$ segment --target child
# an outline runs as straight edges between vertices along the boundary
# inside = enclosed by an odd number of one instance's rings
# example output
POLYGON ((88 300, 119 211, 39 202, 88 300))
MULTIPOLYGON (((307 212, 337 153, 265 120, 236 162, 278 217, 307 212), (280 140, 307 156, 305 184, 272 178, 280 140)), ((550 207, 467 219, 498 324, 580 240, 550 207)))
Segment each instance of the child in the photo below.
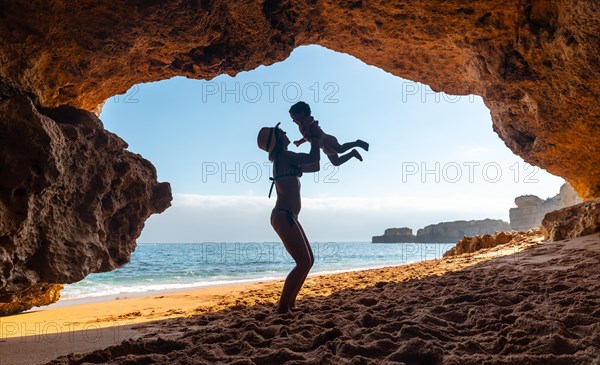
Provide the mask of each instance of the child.
POLYGON ((368 152, 369 144, 363 140, 358 140, 340 145, 336 137, 323 132, 318 123, 311 115, 310 107, 307 103, 300 101, 292 106, 289 111, 290 115, 295 123, 299 126, 300 132, 304 138, 293 142, 297 147, 307 141, 311 141, 311 138, 317 138, 319 141, 319 145, 334 166, 338 166, 346 162, 351 158, 354 157, 361 161, 363 160, 359 152, 355 149, 344 155, 338 156, 338 154, 345 152, 351 148, 360 147, 368 152))

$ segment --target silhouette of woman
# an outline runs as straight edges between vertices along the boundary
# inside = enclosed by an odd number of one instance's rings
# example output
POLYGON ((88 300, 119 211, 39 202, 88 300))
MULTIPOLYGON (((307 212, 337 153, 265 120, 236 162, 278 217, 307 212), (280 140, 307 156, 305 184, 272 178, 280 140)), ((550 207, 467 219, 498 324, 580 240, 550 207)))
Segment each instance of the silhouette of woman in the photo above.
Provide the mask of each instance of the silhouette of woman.
POLYGON ((295 300, 314 262, 314 256, 308 240, 298 218, 301 207, 300 186, 301 166, 318 162, 320 157, 318 139, 312 137, 310 153, 295 153, 287 149, 290 142, 285 132, 279 128, 279 122, 274 128, 263 127, 259 132, 257 141, 259 148, 269 153, 269 160, 273 162, 273 182, 271 189, 275 186, 277 194, 277 200, 271 215, 271 224, 296 264, 287 277, 284 284, 277 309, 278 313, 285 313, 295 306, 295 300))

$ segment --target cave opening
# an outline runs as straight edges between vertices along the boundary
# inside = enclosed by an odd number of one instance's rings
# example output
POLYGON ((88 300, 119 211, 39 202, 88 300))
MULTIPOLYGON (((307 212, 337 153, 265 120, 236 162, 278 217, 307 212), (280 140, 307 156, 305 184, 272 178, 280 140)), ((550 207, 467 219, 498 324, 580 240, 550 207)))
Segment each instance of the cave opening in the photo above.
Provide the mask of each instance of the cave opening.
MULTIPOLYGON (((492 130, 490 113, 480 97, 473 95, 458 96, 435 92, 429 86, 399 78, 348 55, 319 46, 298 47, 285 61, 232 76, 223 75, 207 81, 178 77, 157 82, 135 85, 124 94, 108 98, 99 116, 106 128, 124 139, 132 152, 139 153, 156 166, 159 180, 171 182, 174 198, 172 207, 163 213, 149 217, 138 244, 175 243, 204 243, 274 242, 278 240, 267 220, 275 198, 267 199, 271 164, 255 142, 259 128, 280 122, 292 140, 300 136, 287 111, 295 101, 306 100, 325 131, 344 141, 363 139, 371 143, 370 151, 363 153, 364 162, 352 160, 336 169, 324 158, 319 174, 307 174, 302 178, 303 200, 302 220, 311 240, 318 243, 339 242, 366 242, 386 228, 408 226, 414 231, 427 225, 448 221, 492 218, 508 221, 508 211, 517 195, 535 194, 545 198, 556 194, 563 180, 529 165, 510 151, 492 130)), ((123 268, 112 273, 92 274, 81 282, 67 287, 63 295, 68 298, 72 287, 81 289, 103 275, 114 275, 128 270, 123 268)), ((162 252, 173 263, 191 252, 169 253, 166 247, 162 252)), ((181 275, 198 273, 181 268, 181 275)), ((297 150, 308 151, 305 144, 297 150)))

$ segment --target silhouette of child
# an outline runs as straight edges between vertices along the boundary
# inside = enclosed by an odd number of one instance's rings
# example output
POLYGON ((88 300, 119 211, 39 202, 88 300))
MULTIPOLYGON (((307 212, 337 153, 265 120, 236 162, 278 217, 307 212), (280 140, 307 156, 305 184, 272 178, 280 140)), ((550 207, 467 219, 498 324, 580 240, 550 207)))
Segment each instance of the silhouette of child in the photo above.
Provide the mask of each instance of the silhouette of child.
POLYGON ((303 138, 293 142, 296 146, 300 146, 304 142, 310 142, 312 138, 318 139, 320 147, 334 166, 338 166, 346 162, 351 158, 354 157, 361 161, 363 160, 359 152, 355 149, 344 155, 337 155, 345 152, 354 147, 359 147, 368 152, 369 145, 366 141, 359 140, 342 144, 339 143, 336 137, 325 133, 319 126, 319 122, 315 120, 311 115, 311 111, 310 107, 307 103, 300 101, 292 106, 289 111, 290 115, 295 123, 299 126, 299 130, 303 138))

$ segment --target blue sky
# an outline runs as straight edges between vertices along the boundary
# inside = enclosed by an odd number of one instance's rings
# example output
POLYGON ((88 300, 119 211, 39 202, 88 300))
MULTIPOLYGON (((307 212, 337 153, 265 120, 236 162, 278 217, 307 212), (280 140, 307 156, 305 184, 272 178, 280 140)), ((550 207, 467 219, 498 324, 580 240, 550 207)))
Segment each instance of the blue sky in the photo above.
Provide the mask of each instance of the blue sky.
MULTIPOLYGON (((508 211, 517 195, 532 194, 545 198, 556 194, 563 180, 526 164, 509 150, 493 131, 489 111, 478 96, 455 96, 433 92, 428 86, 399 78, 350 56, 316 46, 305 46, 297 49, 283 62, 230 76, 222 75, 210 81, 193 80, 180 77, 134 86, 125 94, 108 99, 100 116, 106 127, 128 141, 130 150, 150 160, 156 166, 160 181, 170 181, 175 197, 172 208, 149 219, 138 242, 278 241, 269 223, 269 213, 276 200, 267 198, 270 167, 265 153, 257 148, 256 137, 259 128, 280 122, 292 140, 301 137, 287 111, 298 99, 308 102, 324 131, 335 136, 342 142, 363 139, 371 143, 370 152, 363 152, 364 162, 352 160, 336 169, 329 165, 323 154, 320 174, 305 174, 302 180, 303 209, 300 218, 310 239, 316 241, 369 241, 371 236, 381 234, 385 228, 407 226, 415 230, 428 224, 460 219, 508 218, 508 211)), ((298 151, 307 151, 309 146, 303 145, 298 151)))

